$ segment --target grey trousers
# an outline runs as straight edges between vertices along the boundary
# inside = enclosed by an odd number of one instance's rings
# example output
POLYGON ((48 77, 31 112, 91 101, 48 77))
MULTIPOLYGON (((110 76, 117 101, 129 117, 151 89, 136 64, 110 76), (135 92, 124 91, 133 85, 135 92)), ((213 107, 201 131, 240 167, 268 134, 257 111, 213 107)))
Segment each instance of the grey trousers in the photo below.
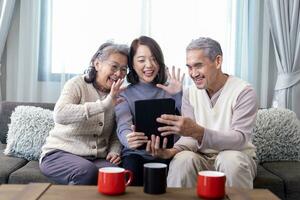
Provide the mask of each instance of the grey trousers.
POLYGON ((197 183, 197 176, 199 171, 206 170, 214 170, 224 172, 226 176, 226 186, 241 188, 246 188, 253 189, 253 181, 256 175, 257 171, 257 165, 254 159, 244 153, 239 151, 229 150, 219 152, 219 154, 212 154, 208 155, 204 154, 200 154, 189 151, 183 151, 175 155, 170 164, 169 169, 167 180, 168 187, 196 187, 197 183))
POLYGON ((104 159, 95 158, 89 157, 83 157, 76 155, 64 151, 56 150, 58 151, 51 152, 44 157, 43 158, 40 164, 40 169, 45 176, 46 176, 51 180, 59 184, 97 185, 98 169, 102 167, 114 167, 115 165, 104 159))

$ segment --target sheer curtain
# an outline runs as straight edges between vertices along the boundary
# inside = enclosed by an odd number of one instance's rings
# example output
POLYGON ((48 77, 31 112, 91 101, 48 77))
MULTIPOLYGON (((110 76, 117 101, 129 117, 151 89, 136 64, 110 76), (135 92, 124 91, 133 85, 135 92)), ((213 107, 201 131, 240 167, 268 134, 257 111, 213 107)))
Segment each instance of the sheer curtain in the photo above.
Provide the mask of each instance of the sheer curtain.
POLYGON ((274 96, 274 106, 282 107, 290 109, 296 112, 299 119, 300 117, 300 108, 299 104, 300 94, 300 4, 299 0, 291 0, 287 1, 281 0, 274 1, 270 0, 267 0, 266 3, 268 9, 267 10, 270 16, 270 25, 272 36, 272 41, 274 45, 276 62, 278 73, 274 96))
MULTIPOLYGON (((173 65, 182 69, 186 73, 185 80, 185 87, 192 83, 187 73, 186 60, 186 54, 185 50, 187 45, 194 39, 201 37, 209 37, 218 41, 221 45, 225 55, 227 54, 227 30, 230 25, 228 19, 228 15, 230 12, 228 5, 229 0, 217 1, 219 0, 187 0, 183 1, 163 0, 165 1, 157 0, 151 0, 149 15, 150 32, 147 34, 156 39, 161 46, 164 53, 166 64, 170 67, 173 65)), ((229 73, 230 69, 227 66, 228 57, 224 55, 224 61, 223 70, 229 73)))
POLYGON ((272 48, 270 41, 270 30, 268 27, 268 15, 266 15, 264 1, 256 0, 245 0, 241 1, 237 0, 231 0, 229 5, 232 11, 230 16, 231 22, 229 36, 230 36, 228 41, 231 55, 228 63, 232 66, 231 73, 247 81, 252 84, 257 94, 260 106, 261 107, 266 108, 271 106, 272 102, 274 83, 274 70, 273 66, 270 62, 272 59, 272 55, 270 51, 272 48))
POLYGON ((107 39, 113 39, 117 42, 127 43, 129 46, 133 39, 142 35, 146 35, 154 38, 160 45, 163 51, 166 63, 170 67, 173 65, 180 67, 185 71, 185 48, 190 41, 201 36, 211 37, 219 41, 224 48, 226 37, 224 34, 227 22, 226 13, 228 12, 226 4, 227 0, 223 1, 213 0, 209 1, 203 0, 181 0, 177 1, 169 0, 145 0, 103 1, 91 0, 86 3, 86 1, 75 1, 65 0, 63 1, 53 1, 53 39, 52 44, 53 68, 55 67, 58 72, 64 69, 68 72, 82 72, 85 64, 99 44, 103 42, 107 39), (72 3, 72 10, 67 12, 69 16, 65 17, 65 7, 66 2, 72 3), (216 11, 216 18, 211 17, 208 21, 205 17, 211 15, 210 10, 216 11), (66 44, 72 44, 76 46, 80 46, 80 48, 71 48, 66 44), (102 9, 100 13, 97 11, 100 6, 102 9), (62 29, 67 25, 68 29, 62 29), (124 7, 127 7, 124 14, 124 7), (110 14, 114 11, 114 15, 110 14), (87 35, 87 30, 90 30, 87 35), (81 35, 77 34, 79 31, 81 35), (67 67, 60 67, 63 65, 67 67))
POLYGON ((40 57, 41 25, 41 17, 43 13, 41 12, 42 4, 47 1, 36 0, 34 1, 16 1, 16 7, 12 21, 12 26, 8 35, 6 48, 7 54, 6 63, 6 100, 11 101, 20 101, 43 102, 55 102, 59 95, 61 87, 60 82, 44 81, 39 81, 38 78, 40 59, 44 59, 40 57))
POLYGON ((2 89, 1 91, 2 86, 1 83, 3 83, 2 78, 1 70, 2 62, 2 57, 7 37, 11 23, 13 13, 15 4, 15 0, 1 0, 0 3, 0 80, 1 78, 0 85, 0 100, 2 100, 2 89))

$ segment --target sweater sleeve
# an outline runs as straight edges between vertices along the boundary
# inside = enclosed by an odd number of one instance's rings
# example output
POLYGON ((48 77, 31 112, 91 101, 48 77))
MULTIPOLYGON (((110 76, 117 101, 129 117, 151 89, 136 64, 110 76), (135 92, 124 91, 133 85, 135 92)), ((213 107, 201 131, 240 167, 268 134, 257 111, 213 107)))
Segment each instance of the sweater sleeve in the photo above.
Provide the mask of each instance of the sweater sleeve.
POLYGON ((176 107, 179 112, 180 113, 181 113, 182 101, 182 96, 183 94, 181 90, 180 92, 179 92, 174 95, 172 95, 172 97, 175 101, 175 103, 176 107))
POLYGON ((241 150, 247 142, 249 142, 256 117, 257 110, 258 108, 255 91, 252 87, 248 86, 241 92, 237 99, 237 101, 233 109, 233 113, 232 117, 231 128, 228 132, 221 131, 217 131, 208 129, 205 128, 204 135, 202 142, 199 142, 199 150, 208 148, 217 150, 219 151, 227 149, 236 150, 241 150))
POLYGON ((126 98, 123 94, 119 94, 121 95, 119 96, 125 100, 119 104, 115 107, 116 118, 117 124, 117 134, 121 144, 128 148, 129 148, 127 140, 126 135, 132 132, 131 126, 133 123, 132 118, 133 120, 133 117, 130 110, 129 104, 126 98))
POLYGON ((95 115, 105 111, 109 107, 113 106, 112 101, 112 97, 109 95, 103 100, 98 99, 96 102, 87 102, 83 104, 80 104, 83 95, 84 89, 83 84, 87 84, 85 82, 81 82, 80 79, 71 79, 66 83, 60 96, 55 106, 54 111, 54 121, 57 123, 67 125, 65 124, 70 124, 79 122, 84 121, 95 115))

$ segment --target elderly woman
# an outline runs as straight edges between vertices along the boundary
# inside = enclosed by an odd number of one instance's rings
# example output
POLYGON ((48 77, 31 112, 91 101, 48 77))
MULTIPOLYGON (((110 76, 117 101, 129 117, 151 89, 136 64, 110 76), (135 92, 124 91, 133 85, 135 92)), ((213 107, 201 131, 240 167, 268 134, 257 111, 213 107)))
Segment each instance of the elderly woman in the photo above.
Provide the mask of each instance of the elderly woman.
POLYGON ((42 153, 40 161, 40 168, 43 174, 52 180, 60 184, 83 184, 88 185, 97 183, 97 176, 99 167, 116 166, 121 163, 120 154, 120 144, 116 134, 116 128, 114 110, 114 105, 118 102, 117 97, 127 71, 128 53, 128 46, 111 43, 104 43, 98 50, 91 59, 91 65, 85 74, 73 78, 66 83, 54 109, 54 115, 55 127, 50 132, 45 144, 42 148, 42 153))

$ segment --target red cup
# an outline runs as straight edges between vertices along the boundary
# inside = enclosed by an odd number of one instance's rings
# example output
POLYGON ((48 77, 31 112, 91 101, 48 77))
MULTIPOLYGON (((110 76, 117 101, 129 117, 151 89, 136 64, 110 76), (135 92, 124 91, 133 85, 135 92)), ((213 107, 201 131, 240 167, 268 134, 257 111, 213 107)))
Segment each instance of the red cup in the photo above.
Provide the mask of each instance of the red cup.
POLYGON ((110 195, 118 195, 124 193, 127 186, 131 183, 133 175, 131 171, 123 169, 124 168, 114 167, 105 167, 99 169, 98 178, 98 192, 103 194, 110 195))
POLYGON ((201 198, 216 199, 220 198, 224 198, 225 194, 225 186, 226 178, 224 173, 215 171, 200 171, 199 173, 198 171, 197 188, 197 195, 201 198))

